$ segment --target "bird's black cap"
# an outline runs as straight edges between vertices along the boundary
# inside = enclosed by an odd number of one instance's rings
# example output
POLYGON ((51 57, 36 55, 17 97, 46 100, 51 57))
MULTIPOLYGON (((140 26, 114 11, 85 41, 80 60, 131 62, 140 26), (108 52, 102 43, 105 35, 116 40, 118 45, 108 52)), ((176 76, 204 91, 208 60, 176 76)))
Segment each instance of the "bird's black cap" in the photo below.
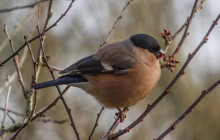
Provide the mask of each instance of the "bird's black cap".
POLYGON ((133 46, 139 47, 145 49, 146 49, 152 53, 156 54, 157 53, 161 50, 161 48, 158 42, 152 37, 148 35, 144 34, 136 34, 132 36, 131 35, 130 39, 133 44, 135 45, 133 46))

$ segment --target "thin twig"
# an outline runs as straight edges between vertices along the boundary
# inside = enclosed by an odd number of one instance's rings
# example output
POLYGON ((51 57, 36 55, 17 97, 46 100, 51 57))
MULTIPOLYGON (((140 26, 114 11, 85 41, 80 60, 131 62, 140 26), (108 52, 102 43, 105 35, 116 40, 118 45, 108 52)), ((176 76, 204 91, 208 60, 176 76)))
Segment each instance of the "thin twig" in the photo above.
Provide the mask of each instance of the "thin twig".
MULTIPOLYGON (((21 68, 23 66, 26 59, 28 55, 27 56, 28 52, 28 48, 25 48, 21 56, 20 62, 19 65, 21 68)), ((12 82, 16 79, 17 75, 17 71, 15 71, 14 73, 13 71, 13 75, 12 73, 9 80, 11 84, 11 82, 12 82)), ((7 83, 6 81, 5 84, 4 82, 0 88, 0 93, 4 91, 4 89, 6 89, 9 85, 8 81, 7 83)), ((32 37, 34 33, 32 30, 31 33, 28 37, 32 37)), ((11 32, 10 37, 12 34, 11 32)))
MULTIPOLYGON (((25 35, 24 38, 27 45, 27 47, 29 51, 33 64, 34 70, 34 75, 36 72, 36 64, 37 66, 36 61, 34 57, 33 52, 30 45, 27 41, 27 37, 25 35)), ((33 78, 34 79, 33 82, 32 81, 31 85, 34 83, 36 83, 34 76, 33 78)))
POLYGON ((97 116, 94 126, 88 139, 91 140, 91 138, 95 130, 98 125, 98 121, 104 109, 104 107, 102 107, 100 111, 97 115, 97 116))
MULTIPOLYGON (((71 110, 68 106, 64 98, 63 97, 62 95, 60 98, 63 103, 66 110, 68 114, 71 124, 72 127, 77 138, 77 140, 80 140, 79 134, 77 130, 74 122, 73 119, 71 112, 71 110)), ((45 64, 46 62, 47 68, 48 68, 51 75, 54 80, 55 80, 55 77, 52 70, 51 70, 50 66, 47 61, 46 55, 44 49, 42 45, 43 45, 42 42, 42 38, 43 37, 39 36, 40 44, 42 52, 42 53, 44 60, 45 64)), ((57 85, 56 87, 60 95, 62 94, 60 89, 57 85)), ((37 25, 38 34, 40 34, 39 28, 37 25)))
POLYGON ((103 42, 103 43, 100 44, 100 48, 105 44, 106 44, 108 40, 110 35, 115 28, 116 25, 121 18, 122 20, 122 17, 124 13, 124 12, 126 9, 130 4, 133 0, 129 0, 125 6, 123 8, 120 14, 116 20, 115 21, 112 27, 105 38, 103 42))
POLYGON ((64 94, 65 94, 70 87, 71 86, 66 86, 64 90, 62 91, 61 95, 60 95, 52 102, 46 107, 38 112, 34 115, 31 121, 32 121, 41 116, 52 107, 55 106, 58 101, 63 95, 64 94))
MULTIPOLYGON (((57 97, 53 102, 43 109, 35 114, 31 119, 30 122, 31 120, 31 122, 40 117, 44 115, 43 114, 47 111, 52 107, 56 105, 57 102, 64 93, 66 93, 66 92, 69 88, 69 86, 67 86, 62 92, 62 94, 57 97)), ((27 126, 29 122, 24 122, 26 123, 18 123, 9 127, 9 128, 1 130, 0 132, 0 136, 3 137, 5 134, 10 133, 11 133, 23 130, 21 128, 21 127, 23 128, 27 126)), ((14 111, 8 109, 8 111, 18 116, 25 116, 21 114, 14 111)), ((4 109, 5 108, 0 107, 0 109, 2 108, 4 111, 4 109)))
MULTIPOLYGON (((26 93, 25 94, 26 90, 25 92, 25 87, 22 75, 20 69, 19 64, 18 60, 19 61, 18 55, 15 55, 13 59, 14 59, 14 62, 16 69, 18 77, 18 80, 21 86, 23 93, 24 97, 26 93)), ((6 35, 8 39, 13 53, 14 53, 14 49, 13 42, 8 33, 7 29, 7 25, 5 23, 4 25, 4 32, 6 35)))
MULTIPOLYGON (((21 29, 21 26, 22 28, 24 24, 28 21, 29 21, 29 19, 33 16, 31 15, 35 12, 36 8, 33 9, 33 10, 29 12, 26 16, 15 25, 14 28, 9 34, 9 35, 12 39, 16 33, 21 29)), ((7 45, 9 43, 7 38, 6 38, 1 42, 0 47, 0 53, 3 49, 4 51, 4 49, 7 45)))
POLYGON ((22 6, 19 6, 11 8, 4 9, 0 9, 0 14, 13 11, 21 9, 29 8, 33 8, 37 5, 44 2, 48 1, 50 0, 39 0, 41 1, 37 1, 31 4, 26 5, 22 6))
POLYGON ((45 30, 47 28, 49 21, 52 16, 51 10, 53 2, 53 0, 50 0, 48 8, 47 16, 44 26, 43 30, 44 29, 45 30))
POLYGON ((63 124, 67 122, 69 121, 67 119, 61 120, 55 120, 48 118, 38 118, 37 121, 45 123, 50 123, 63 124))
MULTIPOLYGON (((112 137, 115 135, 113 133, 116 128, 119 124, 121 122, 120 117, 117 117, 112 125, 105 135, 101 138, 101 140, 112 139, 112 137)), ((125 113, 130 110, 126 109, 123 109, 123 112, 125 113)))
MULTIPOLYGON (((1 129, 5 128, 4 127, 4 122, 6 118, 7 113, 8 115, 8 110, 7 109, 10 95, 11 91, 11 85, 10 83, 8 90, 7 95, 6 93, 6 98, 4 108, 4 115, 3 116, 1 129)), ((9 77, 7 81, 9 82, 9 77)))
MULTIPOLYGON (((73 4, 75 0, 72 0, 65 12, 62 14, 61 15, 54 23, 42 32, 36 36, 26 42, 30 43, 39 38, 39 36, 42 36, 43 35, 58 24, 65 15, 66 17, 66 15, 72 6, 72 4, 73 4)), ((3 61, 0 63, 0 67, 2 66, 16 55, 28 44, 25 43, 11 55, 3 61)))
MULTIPOLYGON (((188 22, 188 18, 184 23, 177 31, 172 37, 172 41, 176 39, 175 38, 181 33, 179 32, 183 32, 182 31, 186 26, 188 22)), ((200 3, 194 11, 192 18, 194 17, 197 12, 198 14, 198 10, 199 12, 202 8, 203 10, 203 7, 205 0, 201 0, 200 3)))
MULTIPOLYGON (((17 116, 22 117, 24 118, 24 114, 23 116, 22 114, 12 110, 8 109, 7 108, 7 112, 10 113, 11 113, 17 116)), ((0 107, 0 110, 5 111, 6 111, 6 109, 2 107, 0 107)))
POLYGON ((176 82, 185 72, 185 70, 188 65, 191 61, 192 59, 197 53, 203 45, 204 44, 208 41, 208 37, 214 28, 218 21, 220 17, 220 14, 219 14, 216 19, 215 19, 205 35, 200 43, 193 52, 194 53, 190 53, 187 59, 180 70, 179 71, 172 81, 160 96, 154 101, 152 105, 148 105, 147 109, 142 114, 140 117, 127 127, 124 129, 120 131, 115 134, 114 134, 113 138, 117 138, 122 135, 126 133, 131 129, 141 122, 144 118, 159 102, 169 93, 170 93, 170 90, 176 82))
POLYGON ((177 127, 177 126, 188 114, 192 112, 196 105, 209 93, 216 87, 220 84, 220 78, 219 80, 210 86, 209 88, 202 91, 201 94, 193 103, 178 119, 165 131, 156 139, 154 140, 160 140, 162 139, 173 130, 177 127))
POLYGON ((52 71, 62 71, 63 69, 56 67, 50 64, 49 64, 52 71))
POLYGON ((190 17, 188 17, 186 21, 186 25, 185 30, 179 43, 178 44, 177 48, 175 50, 172 55, 175 56, 176 56, 179 51, 181 48, 185 40, 189 33, 188 34, 188 30, 191 24, 192 20, 194 16, 194 14, 196 11, 198 3, 199 0, 195 0, 193 7, 191 12, 190 17))
POLYGON ((117 117, 114 122, 110 128, 107 132, 108 133, 104 134, 104 136, 99 140, 107 140, 108 138, 111 139, 113 132, 116 128, 120 122, 120 118, 118 117, 117 117))
POLYGON ((12 116, 8 113, 7 114, 8 118, 9 117, 13 124, 15 124, 16 123, 12 116))

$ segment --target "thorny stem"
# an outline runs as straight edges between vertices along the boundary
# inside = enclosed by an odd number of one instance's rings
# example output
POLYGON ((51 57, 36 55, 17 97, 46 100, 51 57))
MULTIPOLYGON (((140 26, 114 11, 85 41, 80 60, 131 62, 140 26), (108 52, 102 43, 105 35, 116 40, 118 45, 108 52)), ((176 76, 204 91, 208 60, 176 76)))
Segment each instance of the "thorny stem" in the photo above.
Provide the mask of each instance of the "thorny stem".
POLYGON ((152 105, 148 105, 147 109, 143 112, 141 116, 130 125, 124 129, 120 131, 115 134, 114 134, 113 138, 117 138, 122 135, 128 132, 129 131, 126 131, 131 129, 141 122, 146 115, 163 99, 170 91, 170 90, 179 78, 183 75, 186 68, 191 61, 192 59, 200 49, 203 45, 205 43, 208 41, 208 37, 211 32, 214 28, 218 21, 220 17, 220 13, 215 20, 213 22, 208 31, 200 43, 193 52, 194 53, 190 53, 187 59, 182 67, 172 81, 160 96, 154 101, 152 105))
POLYGON ((201 92, 201 94, 193 103, 178 119, 165 131, 156 139, 154 140, 160 140, 162 139, 173 130, 177 127, 177 126, 188 114, 192 112, 192 111, 199 102, 210 92, 216 87, 220 84, 220 78, 218 81, 213 84, 207 89, 205 89, 205 90, 201 92))

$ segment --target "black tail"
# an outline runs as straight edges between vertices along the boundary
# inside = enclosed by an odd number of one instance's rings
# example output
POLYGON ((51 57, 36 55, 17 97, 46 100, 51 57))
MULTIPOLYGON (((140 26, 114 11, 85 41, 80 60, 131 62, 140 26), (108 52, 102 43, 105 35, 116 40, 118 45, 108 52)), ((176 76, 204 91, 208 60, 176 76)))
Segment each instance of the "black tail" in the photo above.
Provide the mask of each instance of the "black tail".
POLYGON ((74 83, 85 82, 87 82, 87 80, 81 76, 77 75, 69 77, 61 77, 58 79, 45 82, 33 85, 32 87, 35 89, 39 89, 53 86, 62 85, 74 83))

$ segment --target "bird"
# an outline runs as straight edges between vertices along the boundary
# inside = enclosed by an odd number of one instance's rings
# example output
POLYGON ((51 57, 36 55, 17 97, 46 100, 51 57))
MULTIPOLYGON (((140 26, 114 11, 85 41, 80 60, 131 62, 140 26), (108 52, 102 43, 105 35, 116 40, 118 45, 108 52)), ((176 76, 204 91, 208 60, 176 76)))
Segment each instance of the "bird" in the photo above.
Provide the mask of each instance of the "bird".
POLYGON ((159 59, 164 56, 164 53, 156 39, 149 35, 145 34, 135 34, 122 41, 118 42, 111 43, 102 47, 94 54, 81 59, 60 72, 61 76, 57 79, 41 83, 36 84, 32 86, 35 89, 39 89, 54 86, 63 85, 67 85, 77 87, 83 89, 87 93, 91 95, 102 105, 107 108, 118 108, 120 113, 120 108, 128 108, 135 105, 139 102, 147 95, 148 95, 155 86, 159 79, 160 79, 161 71, 159 59))

